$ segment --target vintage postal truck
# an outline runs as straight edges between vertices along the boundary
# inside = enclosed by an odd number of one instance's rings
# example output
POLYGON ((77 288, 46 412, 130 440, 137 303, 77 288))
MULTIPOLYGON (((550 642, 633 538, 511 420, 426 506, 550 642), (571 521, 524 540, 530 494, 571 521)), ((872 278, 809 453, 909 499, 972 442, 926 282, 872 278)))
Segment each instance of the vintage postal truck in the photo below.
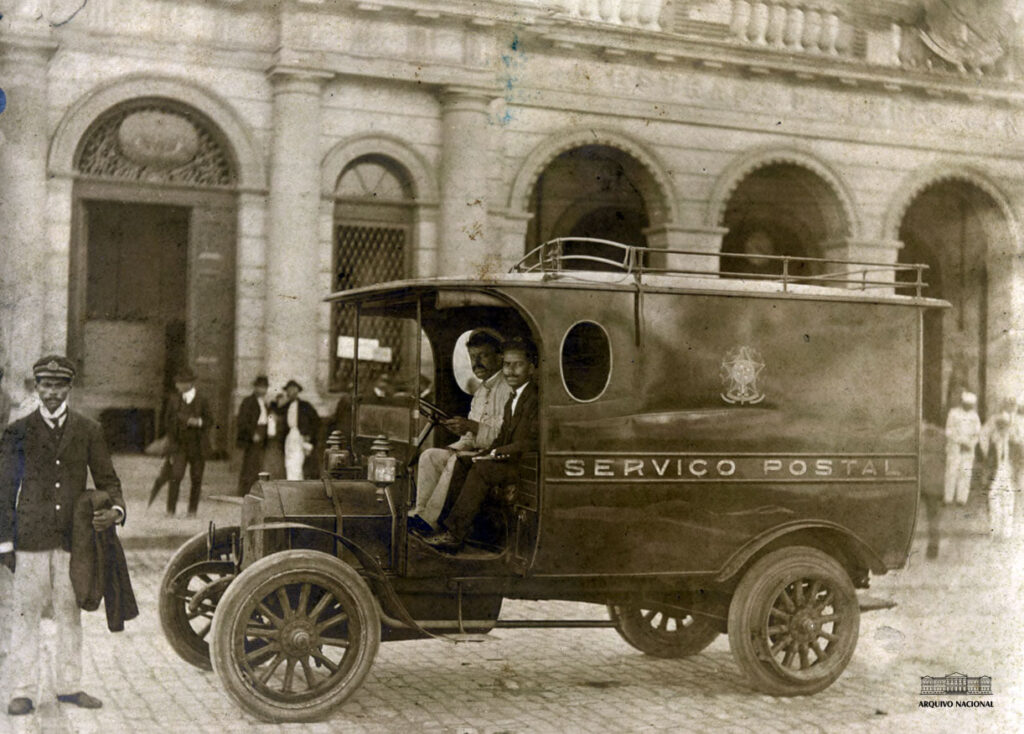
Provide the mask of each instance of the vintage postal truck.
POLYGON ((352 327, 353 397, 341 448, 329 449, 321 481, 259 481, 244 498, 239 526, 215 529, 188 542, 169 563, 161 590, 162 626, 177 651, 192 664, 215 668, 232 700, 259 718, 299 722, 325 717, 361 684, 382 641, 432 637, 448 640, 510 626, 610 626, 647 655, 683 659, 727 633, 734 658, 755 689, 780 696, 814 694, 837 680, 855 651, 861 610, 856 590, 867 588, 871 576, 904 566, 911 545, 919 490, 922 316, 943 303, 923 298, 923 267, 811 260, 657 251, 598 241, 557 240, 538 248, 509 273, 483 279, 441 278, 393 282, 333 294, 327 298, 352 327), (495 495, 470 547, 455 555, 441 554, 407 531, 406 515, 414 500, 416 457, 422 446, 450 442, 437 422, 447 414, 465 414, 470 398, 463 347, 468 332, 482 326, 533 339, 539 347, 540 442, 536 453, 521 457, 519 481, 495 495), (499 616, 505 598, 577 600, 606 606, 609 616, 591 620, 502 621, 499 616), (359 396, 381 369, 409 384, 431 384, 429 396, 397 398, 383 407, 359 396))

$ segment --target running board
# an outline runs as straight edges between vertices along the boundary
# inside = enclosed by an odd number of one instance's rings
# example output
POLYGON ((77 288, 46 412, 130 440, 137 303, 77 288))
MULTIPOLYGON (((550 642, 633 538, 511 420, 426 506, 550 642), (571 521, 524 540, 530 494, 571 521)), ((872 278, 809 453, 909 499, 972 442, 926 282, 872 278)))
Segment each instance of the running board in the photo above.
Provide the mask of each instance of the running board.
POLYGON ((517 629, 525 628, 615 628, 615 622, 608 620, 499 620, 494 624, 495 628, 517 629))

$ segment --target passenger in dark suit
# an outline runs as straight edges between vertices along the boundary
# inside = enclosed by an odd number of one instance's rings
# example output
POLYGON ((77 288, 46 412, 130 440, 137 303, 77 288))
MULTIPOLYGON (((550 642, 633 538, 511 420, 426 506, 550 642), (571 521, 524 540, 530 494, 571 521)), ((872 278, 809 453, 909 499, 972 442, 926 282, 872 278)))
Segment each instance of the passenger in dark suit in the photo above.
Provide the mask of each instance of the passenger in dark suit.
POLYGON ((501 430, 494 442, 494 446, 488 453, 474 457, 460 457, 453 474, 451 487, 458 487, 461 479, 461 487, 450 511, 441 521, 446 531, 423 538, 427 543, 441 551, 453 553, 461 549, 477 514, 491 487, 500 487, 516 481, 519 474, 519 460, 522 454, 537 450, 538 441, 539 408, 538 393, 534 378, 538 363, 537 347, 530 341, 525 339, 514 339, 503 344, 503 374, 507 383, 513 390, 505 406, 501 430))
POLYGON ((205 461, 209 452, 208 434, 212 424, 212 415, 206 398, 198 392, 195 383, 196 377, 189 369, 175 376, 176 395, 168 403, 166 425, 169 453, 172 458, 172 474, 168 490, 167 515, 174 515, 179 494, 181 482, 187 465, 190 469, 190 491, 188 507, 188 516, 195 516, 199 504, 205 461))
POLYGON ((72 547, 73 508, 77 499, 87 491, 87 478, 90 471, 97 488, 108 493, 113 506, 92 512, 92 527, 101 532, 124 520, 125 506, 120 483, 109 457, 102 431, 97 423, 68 408, 67 400, 75 373, 74 363, 61 355, 43 357, 33 368, 41 407, 7 427, 0 445, 0 561, 14 573, 14 620, 12 634, 13 648, 9 668, 12 678, 12 697, 7 711, 12 716, 32 713, 41 673, 40 621, 44 608, 52 605, 57 631, 56 679, 58 700, 86 708, 99 708, 102 702, 80 690, 82 650, 80 614, 70 576, 70 551, 72 547))
POLYGON ((267 376, 260 375, 253 381, 253 392, 241 401, 237 419, 237 445, 243 452, 238 485, 238 495, 243 497, 257 480, 259 473, 262 469, 267 438, 267 428, 270 414, 266 397, 269 384, 267 376))

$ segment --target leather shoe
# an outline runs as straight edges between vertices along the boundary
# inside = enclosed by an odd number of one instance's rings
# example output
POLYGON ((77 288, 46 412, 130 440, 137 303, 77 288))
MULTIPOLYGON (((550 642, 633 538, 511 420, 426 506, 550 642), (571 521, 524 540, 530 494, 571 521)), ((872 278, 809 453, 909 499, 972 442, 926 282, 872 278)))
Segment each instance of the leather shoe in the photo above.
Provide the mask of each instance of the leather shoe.
POLYGON ((10 702, 7 711, 8 714, 14 716, 26 715, 32 713, 34 710, 33 702, 28 698, 24 697, 15 697, 10 702))
POLYGON ((422 537, 426 537, 435 534, 435 530, 429 524, 418 515, 413 515, 408 518, 407 525, 409 531, 422 537))
POLYGON ((82 691, 72 694, 62 694, 57 696, 58 701, 62 703, 71 703, 81 708, 90 709, 97 709, 102 707, 102 702, 98 699, 82 691))
POLYGON ((435 534, 424 538, 425 542, 437 550, 448 553, 455 553, 463 547, 463 540, 456 537, 449 532, 444 532, 435 534))

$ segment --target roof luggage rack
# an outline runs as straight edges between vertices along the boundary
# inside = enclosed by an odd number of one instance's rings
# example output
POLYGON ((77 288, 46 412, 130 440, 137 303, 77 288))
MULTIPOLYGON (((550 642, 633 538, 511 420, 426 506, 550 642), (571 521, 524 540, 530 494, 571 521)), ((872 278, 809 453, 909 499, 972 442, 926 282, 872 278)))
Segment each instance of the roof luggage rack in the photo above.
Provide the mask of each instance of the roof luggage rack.
POLYGON ((665 275, 698 278, 732 278, 782 283, 783 291, 796 284, 859 289, 887 289, 897 294, 921 296, 927 284, 923 278, 928 265, 920 264, 857 262, 835 259, 720 252, 715 253, 634 246, 603 239, 578 237, 564 237, 550 240, 533 249, 511 268, 510 272, 555 274, 590 270, 615 271, 638 277, 642 275, 665 275), (709 268, 671 267, 672 260, 708 262, 709 268), (734 263, 752 265, 763 272, 740 270, 734 263))

